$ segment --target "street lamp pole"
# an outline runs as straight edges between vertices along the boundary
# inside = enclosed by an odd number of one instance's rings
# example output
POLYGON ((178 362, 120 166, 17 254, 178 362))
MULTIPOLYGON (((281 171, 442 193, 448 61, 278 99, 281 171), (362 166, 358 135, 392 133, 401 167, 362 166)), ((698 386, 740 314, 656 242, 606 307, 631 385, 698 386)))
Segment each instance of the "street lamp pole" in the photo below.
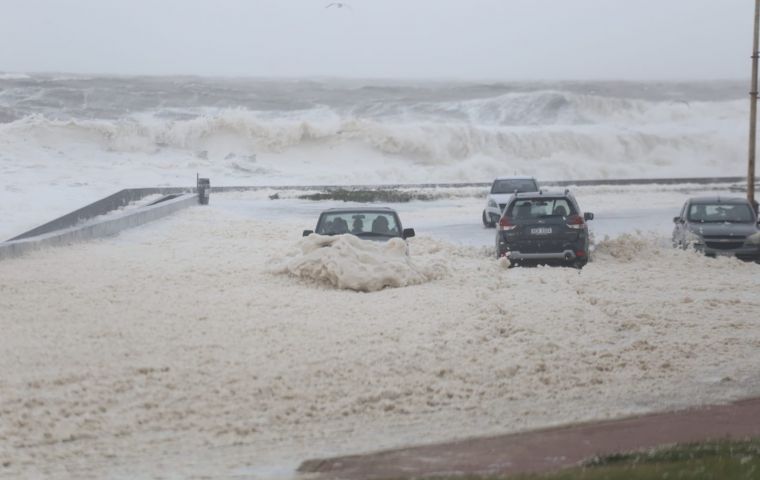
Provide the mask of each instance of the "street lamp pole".
POLYGON ((752 64, 752 75, 750 115, 749 157, 748 162, 747 197, 753 206, 755 206, 755 165, 756 147, 757 125, 758 76, 758 61, 759 55, 758 48, 760 37, 760 0, 755 0, 754 30, 752 64))

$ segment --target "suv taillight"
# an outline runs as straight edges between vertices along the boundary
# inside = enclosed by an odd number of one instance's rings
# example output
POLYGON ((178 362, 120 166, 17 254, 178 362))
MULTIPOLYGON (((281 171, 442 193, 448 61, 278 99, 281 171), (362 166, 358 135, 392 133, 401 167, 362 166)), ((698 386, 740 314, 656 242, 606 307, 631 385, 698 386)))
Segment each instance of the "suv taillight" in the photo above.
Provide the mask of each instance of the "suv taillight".
POLYGON ((583 228, 584 224, 584 220, 582 216, 578 215, 572 215, 568 217, 567 218, 566 222, 568 227, 576 229, 580 229, 583 228))
POLYGON ((511 217, 504 216, 499 220, 499 224, 500 230, 506 231, 514 229, 516 226, 512 221, 511 217))

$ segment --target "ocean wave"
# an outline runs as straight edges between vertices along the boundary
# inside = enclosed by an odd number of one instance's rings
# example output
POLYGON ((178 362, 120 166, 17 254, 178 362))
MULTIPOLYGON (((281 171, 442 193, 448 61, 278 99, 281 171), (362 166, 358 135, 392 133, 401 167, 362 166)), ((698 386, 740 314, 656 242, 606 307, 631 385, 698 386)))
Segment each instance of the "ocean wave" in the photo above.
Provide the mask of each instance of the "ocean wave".
POLYGON ((743 108, 743 103, 735 102, 696 102, 676 101, 654 102, 624 98, 615 98, 577 94, 559 91, 543 91, 517 94, 509 94, 494 98, 461 102, 450 105, 451 110, 463 112, 467 121, 477 124, 494 125, 547 125, 640 124, 644 122, 676 122, 703 115, 704 113, 718 109, 735 113, 743 108))
POLYGON ((165 111, 135 115, 115 120, 94 119, 56 120, 36 113, 0 125, 0 138, 9 143, 32 140, 42 146, 57 147, 68 144, 93 144, 107 151, 154 153, 167 148, 195 152, 214 150, 244 154, 287 151, 292 148, 357 144, 386 155, 408 157, 423 163, 447 163, 478 156, 495 158, 542 159, 559 154, 599 158, 634 159, 659 151, 734 153, 737 127, 743 125, 746 106, 740 102, 696 102, 692 104, 669 102, 648 102, 544 92, 463 102, 408 105, 403 112, 390 106, 383 110, 343 113, 328 107, 286 112, 237 109, 198 112, 196 117, 171 118, 165 111))
POLYGON ((9 72, 3 73, 0 72, 0 80, 26 80, 31 78, 28 74, 20 73, 13 73, 9 72))
POLYGON ((461 122, 482 126, 592 125, 606 125, 610 124, 637 125, 654 122, 658 123, 681 122, 697 118, 735 116, 746 115, 746 102, 737 100, 716 102, 691 102, 683 100, 651 101, 637 99, 600 96, 552 90, 510 93, 494 97, 456 101, 415 102, 405 101, 376 101, 361 103, 350 108, 346 113, 357 118, 381 120, 390 119, 403 123, 424 122, 461 122))

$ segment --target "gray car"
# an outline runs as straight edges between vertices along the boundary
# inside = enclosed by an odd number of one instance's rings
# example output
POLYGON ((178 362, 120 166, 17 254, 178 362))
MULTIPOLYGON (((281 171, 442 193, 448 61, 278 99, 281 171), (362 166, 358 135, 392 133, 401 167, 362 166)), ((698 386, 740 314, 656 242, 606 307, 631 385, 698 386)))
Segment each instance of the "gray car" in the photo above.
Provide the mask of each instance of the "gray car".
POLYGON ((675 225, 672 238, 674 248, 693 248, 709 256, 727 255, 746 260, 760 260, 760 231, 757 214, 746 198, 702 197, 689 199, 683 206, 679 215, 673 218, 675 225))
POLYGON ((405 240, 415 236, 415 231, 411 228, 403 228, 397 212, 387 207, 358 207, 333 208, 323 211, 318 220, 315 230, 303 230, 303 236, 307 236, 313 233, 324 235, 331 235, 352 234, 363 239, 382 241, 386 241, 392 238, 401 238, 405 240))

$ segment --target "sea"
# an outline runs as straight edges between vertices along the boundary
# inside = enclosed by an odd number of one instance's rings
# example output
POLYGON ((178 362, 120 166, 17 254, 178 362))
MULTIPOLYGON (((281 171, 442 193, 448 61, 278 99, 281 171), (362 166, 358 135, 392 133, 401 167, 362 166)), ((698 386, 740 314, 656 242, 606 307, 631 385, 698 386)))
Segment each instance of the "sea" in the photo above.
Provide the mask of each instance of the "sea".
POLYGON ((122 188, 156 186, 193 186, 197 174, 210 178, 213 185, 367 185, 439 182, 486 182, 499 175, 525 174, 548 180, 698 176, 738 176, 746 173, 749 102, 747 82, 738 80, 665 82, 595 81, 481 81, 302 78, 219 78, 180 76, 90 76, 67 74, 0 73, 0 235, 12 234, 79 207, 122 188))

